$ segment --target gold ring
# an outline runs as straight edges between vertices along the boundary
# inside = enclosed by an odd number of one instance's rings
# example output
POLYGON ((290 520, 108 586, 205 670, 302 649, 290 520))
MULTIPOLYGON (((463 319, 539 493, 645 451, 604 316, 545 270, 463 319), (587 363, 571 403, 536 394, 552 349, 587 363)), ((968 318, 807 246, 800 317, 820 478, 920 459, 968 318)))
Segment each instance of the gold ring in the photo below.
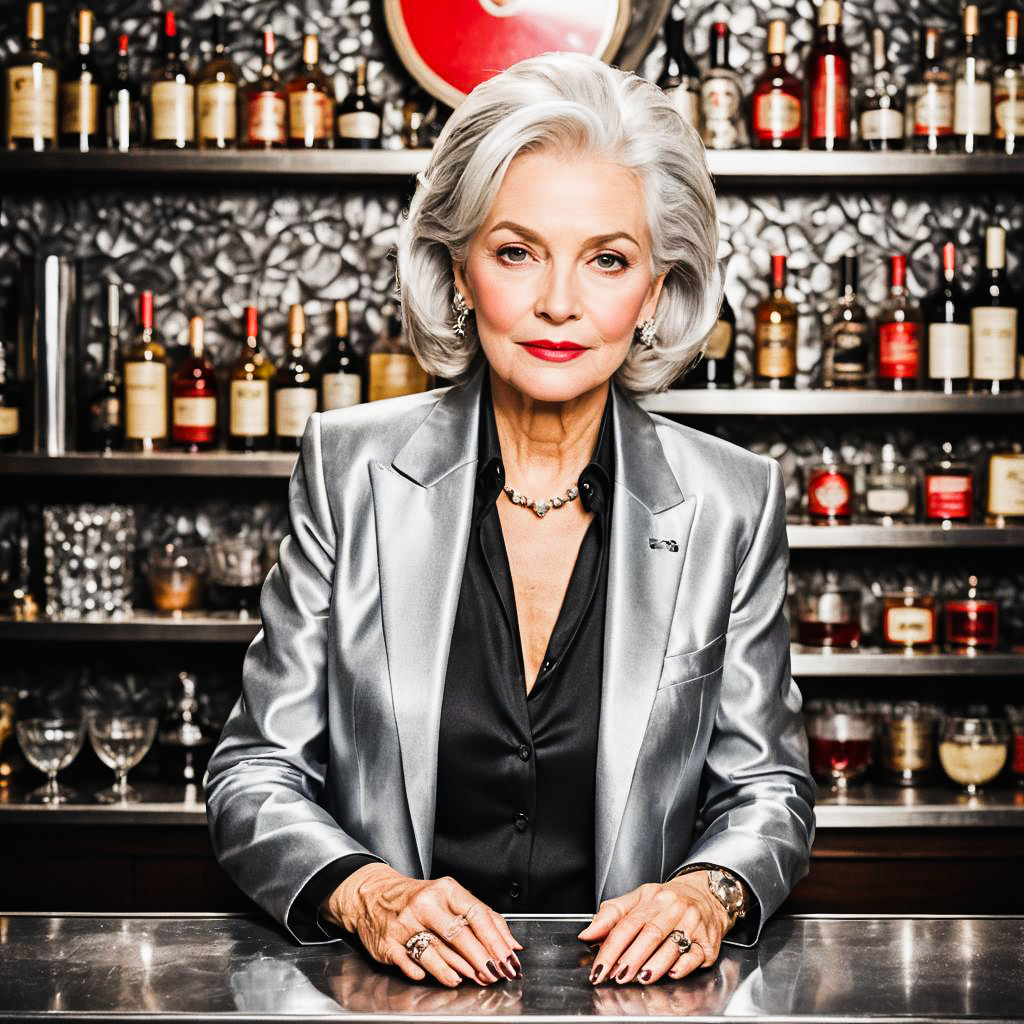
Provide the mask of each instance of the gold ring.
POLYGON ((670 933, 668 937, 677 947, 680 956, 685 955, 690 949, 692 945, 690 940, 682 930, 675 930, 670 933))
POLYGON ((424 930, 418 932, 413 935, 405 942, 405 946, 411 959, 418 964, 425 950, 436 940, 436 936, 432 933, 424 930))

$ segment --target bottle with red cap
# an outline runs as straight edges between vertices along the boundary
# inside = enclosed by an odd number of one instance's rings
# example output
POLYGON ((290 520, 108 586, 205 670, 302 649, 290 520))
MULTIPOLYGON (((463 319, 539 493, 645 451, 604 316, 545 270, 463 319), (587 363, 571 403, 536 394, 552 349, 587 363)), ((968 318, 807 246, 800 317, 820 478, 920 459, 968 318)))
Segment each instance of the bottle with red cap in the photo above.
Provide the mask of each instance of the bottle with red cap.
POLYGON ((152 291, 143 291, 139 300, 139 335, 124 357, 125 426, 125 447, 130 450, 148 452, 163 448, 167 437, 167 393, 168 389, 166 355, 164 347, 156 338, 154 326, 154 299, 152 291))
POLYGON ((271 381, 275 374, 275 367, 262 351, 259 339, 259 315, 256 306, 248 306, 245 311, 245 327, 246 335, 239 358, 232 371, 230 385, 229 432, 228 445, 231 450, 245 452, 267 450, 271 445, 271 381))
POLYGON ((150 106, 150 144, 156 148, 175 149, 191 149, 195 146, 194 85, 187 62, 182 55, 174 11, 166 10, 164 16, 163 41, 164 61, 151 75, 150 106))
POLYGON ((707 148, 718 150, 738 148, 747 145, 746 128, 743 112, 743 96, 741 79, 737 72, 731 68, 729 60, 729 27, 724 21, 713 22, 710 30, 709 47, 709 69, 701 78, 701 106, 702 136, 707 148))
POLYGON ((890 294, 880 309, 878 317, 878 356, 877 367, 878 385, 882 390, 901 391, 916 390, 922 370, 922 313, 908 292, 906 286, 906 256, 902 253, 893 253, 891 257, 890 294))
POLYGON ((755 385, 775 389, 795 387, 798 316, 796 306, 785 296, 786 274, 786 255, 774 252, 771 256, 772 270, 770 295, 759 303, 755 311, 755 385))
POLYGON ((106 93, 105 102, 106 134, 108 147, 121 152, 127 152, 143 145, 145 138, 145 111, 139 82, 131 73, 128 33, 121 33, 118 38, 118 50, 114 75, 106 93))
POLYGON ((283 86, 274 66, 274 57, 276 50, 276 41, 273 29, 267 25, 262 31, 262 65, 259 76, 255 81, 243 87, 241 105, 243 121, 242 132, 243 145, 247 148, 263 150, 285 148, 287 136, 287 105, 283 86))
POLYGON ((967 296, 956 280, 956 256, 954 243, 948 242, 943 246, 940 279, 935 289, 928 294, 922 306, 927 332, 926 358, 927 366, 926 373, 928 388, 948 394, 967 392, 970 388, 971 378, 970 310, 967 296))

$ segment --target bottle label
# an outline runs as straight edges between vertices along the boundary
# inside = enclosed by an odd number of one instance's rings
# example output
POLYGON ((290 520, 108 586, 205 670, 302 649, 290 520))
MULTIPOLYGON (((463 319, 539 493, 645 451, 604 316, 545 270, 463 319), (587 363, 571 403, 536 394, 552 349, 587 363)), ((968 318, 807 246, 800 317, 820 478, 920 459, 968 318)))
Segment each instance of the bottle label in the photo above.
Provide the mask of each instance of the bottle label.
POLYGON ((1024 454, 998 454, 990 456, 989 467, 989 484, 987 510, 989 514, 1013 517, 1024 517, 1024 454))
POLYGON ((869 487, 865 495, 865 504, 868 511, 873 514, 879 516, 903 514, 910 511, 912 500, 911 493, 904 487, 869 487))
POLYGON ((937 82, 927 82, 924 87, 924 91, 913 104, 911 109, 913 121, 912 134, 916 136, 948 136, 953 134, 953 110, 954 106, 953 91, 951 87, 937 82))
POLYGON ((265 437, 270 433, 269 419, 269 383, 265 380, 232 381, 230 391, 230 434, 237 437, 265 437))
POLYGON ((848 83, 842 63, 834 54, 827 54, 821 57, 818 73, 811 96, 811 114, 810 139, 832 138, 848 139, 850 132, 850 100, 848 83))
POLYGON ((788 378, 794 376, 796 372, 795 340, 788 325, 767 322, 759 326, 756 333, 757 351, 757 373, 760 377, 771 378, 788 378))
POLYGON ((705 355, 706 359, 718 360, 724 358, 729 352, 733 339, 733 327, 726 321, 718 320, 708 337, 705 355))
POLYGON ((1024 83, 1019 79, 1006 80, 1002 79, 996 87, 994 101, 995 136, 1000 139, 1017 138, 1024 134, 1024 83))
POLYGON ((866 140, 887 140, 900 139, 903 134, 903 118, 899 111, 888 108, 864 111, 861 117, 861 135, 866 140))
POLYGON ((920 326, 917 322, 882 323, 879 328, 879 376, 886 379, 909 378, 916 378, 919 370, 920 348, 920 326))
POLYGON ((738 121, 741 99, 739 85, 730 78, 712 78, 702 83, 701 92, 704 117, 704 129, 703 136, 705 144, 712 149, 733 149, 741 143, 738 121))
POLYGON ((369 401, 384 399, 425 391, 427 387, 427 376, 413 356, 393 353, 371 353, 369 357, 369 382, 368 395, 369 401))
POLYGON ((175 398, 172 405, 174 426, 189 428, 211 428, 215 426, 217 415, 216 398, 211 396, 191 396, 175 398))
POLYGON ((19 409, 16 407, 0 407, 0 437, 10 437, 18 434, 20 430, 19 409))
POLYGON ((83 76, 82 80, 63 84, 60 88, 60 134, 93 135, 98 132, 99 86, 83 76))
POLYGON ((199 127, 201 139, 227 142, 236 139, 236 112, 237 86, 232 82, 208 82, 200 85, 198 91, 199 127))
POLYGON ((156 141, 173 141, 180 144, 194 141, 194 90, 191 84, 167 81, 155 83, 152 87, 151 94, 152 120, 152 138, 156 141))
POLYGON ((973 480, 971 476, 966 475, 925 475, 925 506, 926 518, 933 520, 970 520, 973 501, 973 480))
POLYGON ((808 510, 811 518, 848 518, 851 514, 851 491, 849 479, 840 473, 828 470, 822 471, 814 471, 810 479, 808 489, 808 510))
POLYGON ((957 135, 977 135, 986 136, 991 133, 991 87, 987 81, 976 81, 960 78, 955 83, 954 129, 957 135))
POLYGON ((376 140, 380 137, 381 129, 381 119, 379 115, 371 111, 357 111, 341 114, 337 119, 337 125, 338 135, 343 138, 376 140))
POLYGON ((778 89, 757 96, 755 111, 756 130, 759 137, 768 139, 787 138, 799 133, 801 124, 801 106, 797 98, 778 89))
POLYGON ((289 94, 289 134, 292 139, 304 140, 306 143, 330 137, 332 129, 332 119, 331 104, 326 94, 316 90, 302 90, 289 94))
POLYGON ((972 310, 973 360, 973 374, 976 380, 1005 380, 1014 379, 1017 359, 1016 342, 1018 310, 1011 307, 977 307, 972 310))
POLYGON ((885 614, 884 631, 886 639, 890 643, 906 645, 925 644, 933 643, 935 638, 935 615, 930 609, 909 607, 894 607, 886 610, 885 614))
POLYGON ((248 138, 250 143, 273 144, 285 142, 285 124, 287 107, 284 99, 280 94, 270 91, 257 93, 250 101, 249 109, 248 138))
POLYGON ((322 402, 324 411, 352 406, 361 403, 361 379, 357 374, 351 374, 337 373, 333 374, 325 374, 322 380, 322 402))
POLYGON ((155 361, 137 361, 125 363, 125 388, 126 410, 125 435, 131 439, 152 439, 165 438, 167 431, 167 392, 166 365, 155 361))
POLYGON ((826 344, 824 354, 824 380, 827 386, 860 385, 867 382, 868 374, 868 325, 865 323, 838 321, 826 333, 826 344))
POLYGON ((313 388, 289 387, 278 389, 275 398, 275 418, 277 435, 281 437, 301 437, 304 432, 309 416, 317 410, 317 391, 313 388))
POLYGON ((7 69, 7 131, 10 138, 32 138, 39 137, 52 140, 56 139, 58 82, 56 70, 36 64, 29 66, 16 67, 7 69))
POLYGON ((666 90, 666 94, 685 122, 696 128, 699 126, 699 114, 700 98, 694 90, 680 86, 666 90))
POLYGON ((970 327, 965 324, 933 323, 928 327, 928 371, 931 379, 967 379, 970 375, 970 327))

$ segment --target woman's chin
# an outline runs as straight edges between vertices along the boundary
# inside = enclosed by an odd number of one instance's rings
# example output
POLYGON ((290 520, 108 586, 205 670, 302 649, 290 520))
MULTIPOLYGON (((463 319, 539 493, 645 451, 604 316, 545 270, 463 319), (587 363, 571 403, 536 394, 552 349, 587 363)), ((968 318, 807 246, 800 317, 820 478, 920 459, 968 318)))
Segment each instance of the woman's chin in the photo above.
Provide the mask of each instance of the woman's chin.
POLYGON ((509 367, 511 372, 497 374, 512 388, 536 402, 551 403, 562 403, 572 401, 603 386, 614 373, 613 369, 606 374, 596 372, 594 366, 578 367, 564 364, 558 364, 509 367))

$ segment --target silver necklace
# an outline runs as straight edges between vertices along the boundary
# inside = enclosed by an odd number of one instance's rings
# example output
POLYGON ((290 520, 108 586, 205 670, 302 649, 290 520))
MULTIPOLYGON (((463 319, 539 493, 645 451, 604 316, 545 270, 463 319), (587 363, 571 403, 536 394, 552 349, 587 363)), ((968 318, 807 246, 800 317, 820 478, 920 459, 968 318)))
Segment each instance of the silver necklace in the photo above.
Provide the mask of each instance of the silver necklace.
POLYGON ((567 491, 564 496, 551 498, 547 501, 532 499, 514 490, 511 486, 506 484, 502 488, 513 504, 529 508, 533 511, 538 518, 542 518, 552 509, 558 509, 576 499, 579 494, 577 486, 571 486, 567 491))

